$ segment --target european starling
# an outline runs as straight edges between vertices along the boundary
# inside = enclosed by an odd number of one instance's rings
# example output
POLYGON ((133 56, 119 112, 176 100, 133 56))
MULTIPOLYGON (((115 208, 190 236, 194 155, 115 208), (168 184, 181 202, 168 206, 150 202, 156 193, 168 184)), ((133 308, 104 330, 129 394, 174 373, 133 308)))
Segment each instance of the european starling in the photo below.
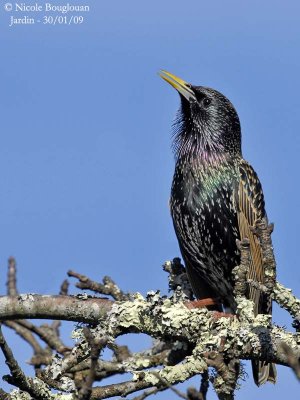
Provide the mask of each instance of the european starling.
MULTIPOLYGON (((194 86, 163 70, 159 75, 180 93, 181 106, 174 124, 174 140, 173 144, 176 162, 171 192, 170 207, 174 226, 193 292, 198 299, 217 298, 224 307, 235 311, 236 305, 233 293, 233 284, 232 270, 240 261, 240 254, 235 241, 248 238, 250 242, 251 264, 247 277, 259 282, 263 282, 263 272, 261 248, 257 238, 250 229, 257 219, 267 219, 262 188, 256 173, 249 163, 243 159, 241 149, 241 129, 238 115, 232 104, 224 95, 213 89, 200 86, 194 86)), ((252 361, 255 384, 260 385, 267 381, 276 382, 276 372, 274 364, 264 364, 258 361, 252 361)), ((246 297, 253 300, 255 305, 255 313, 272 314, 271 301, 258 290, 250 288, 246 297)))

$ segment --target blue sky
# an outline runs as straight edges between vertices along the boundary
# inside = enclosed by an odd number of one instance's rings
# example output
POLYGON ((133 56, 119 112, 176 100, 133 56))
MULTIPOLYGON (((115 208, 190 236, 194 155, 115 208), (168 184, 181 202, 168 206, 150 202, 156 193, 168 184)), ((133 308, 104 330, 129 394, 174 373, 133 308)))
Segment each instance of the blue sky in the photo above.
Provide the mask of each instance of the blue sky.
MULTIPOLYGON (((167 278, 160 266, 164 261, 180 255, 169 215, 168 201, 174 163, 170 147, 171 124, 179 104, 178 94, 157 77, 157 70, 164 68, 195 84, 210 86, 224 93, 237 108, 242 124, 244 157, 255 167, 263 184, 268 214, 275 227, 273 238, 277 260, 279 280, 299 295, 300 270, 298 266, 299 184, 299 148, 300 102, 299 91, 300 47, 299 2, 271 0, 245 2, 192 0, 185 3, 177 0, 161 2, 121 1, 71 2, 91 6, 82 24, 53 26, 39 24, 8 27, 11 14, 0 8, 0 108, 1 112, 0 165, 1 194, 0 199, 1 243, 0 254, 2 294, 5 290, 6 260, 11 254, 17 258, 19 287, 22 292, 56 293, 69 268, 75 269, 97 280, 109 273, 124 290, 146 292, 152 289, 167 290, 167 278)), ((280 399, 287 393, 294 399, 299 387, 291 371, 279 367, 279 384, 256 389, 251 379, 244 383, 236 399, 280 399)), ((9 340, 20 359, 30 357, 30 350, 10 335, 9 340)), ((278 324, 290 324, 287 315, 275 308, 274 319, 278 324)), ((169 395, 159 394, 156 399, 168 399, 169 395)), ((7 373, 3 365, 0 374, 7 373)))

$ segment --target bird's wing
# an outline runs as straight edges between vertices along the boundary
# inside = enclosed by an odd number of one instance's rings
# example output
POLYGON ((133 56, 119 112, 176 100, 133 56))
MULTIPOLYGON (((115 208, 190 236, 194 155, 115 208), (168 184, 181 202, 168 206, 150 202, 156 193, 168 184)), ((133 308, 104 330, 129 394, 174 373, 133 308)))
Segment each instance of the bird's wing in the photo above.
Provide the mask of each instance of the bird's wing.
MULTIPOLYGON (((256 173, 253 169, 246 161, 242 160, 239 166, 239 183, 237 193, 237 209, 239 230, 241 239, 248 238, 250 242, 251 262, 248 274, 248 279, 252 279, 259 282, 263 282, 264 277, 263 270, 263 264, 261 248, 258 238, 253 233, 250 228, 254 224, 257 219, 267 219, 262 188, 256 173)), ((254 381, 259 386, 267 381, 275 383, 277 374, 275 365, 256 360, 252 360, 252 366, 254 381)), ((255 306, 254 310, 256 314, 261 313, 272 314, 272 303, 269 297, 252 287, 248 288, 248 298, 254 301, 255 306)))
MULTIPOLYGON (((264 278, 263 269, 263 264, 261 248, 258 238, 255 235, 250 228, 254 226, 256 220, 266 218, 264 199, 262 188, 256 173, 250 165, 242 159, 239 166, 239 183, 237 191, 237 209, 240 238, 248 238, 250 242, 250 246, 251 260, 250 269, 248 273, 248 278, 262 283, 264 278)), ((266 300, 259 290, 252 287, 250 287, 248 291, 248 298, 254 301, 255 305, 254 313, 271 313, 271 305, 266 306, 266 300)))

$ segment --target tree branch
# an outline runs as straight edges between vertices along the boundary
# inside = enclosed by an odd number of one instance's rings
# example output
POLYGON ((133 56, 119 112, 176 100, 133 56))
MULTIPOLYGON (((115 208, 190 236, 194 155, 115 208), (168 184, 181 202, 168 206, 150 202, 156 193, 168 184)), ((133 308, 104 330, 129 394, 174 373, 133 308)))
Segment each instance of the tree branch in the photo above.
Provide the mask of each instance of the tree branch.
MULTIPOLYGON (((250 260, 250 248, 247 238, 237 244, 241 253, 241 264, 233 270, 236 285, 235 296, 237 307, 237 315, 230 318, 216 318, 215 313, 204 308, 188 308, 187 304, 193 297, 186 273, 178 258, 164 264, 164 268, 169 274, 170 297, 161 296, 159 292, 150 291, 145 298, 139 294, 125 294, 109 277, 105 277, 102 283, 94 282, 84 275, 72 271, 68 274, 78 279, 77 287, 113 297, 116 301, 84 295, 68 296, 68 282, 64 280, 58 296, 44 296, 36 294, 17 295, 15 259, 10 260, 7 286, 9 295, 0 297, 0 319, 31 345, 34 353, 31 362, 36 368, 36 378, 26 378, 1 333, 0 345, 12 374, 6 378, 8 382, 18 387, 13 394, 18 399, 96 400, 119 396, 123 397, 141 390, 145 391, 132 400, 143 400, 151 395, 170 388, 180 397, 190 400, 206 400, 209 379, 212 383, 220 400, 233 400, 239 373, 239 360, 249 359, 275 363, 290 366, 299 379, 300 373, 300 345, 299 334, 290 332, 273 324, 269 315, 254 315, 252 302, 246 298, 247 285, 253 285, 270 296, 294 318, 294 323, 299 325, 300 301, 287 289, 275 280, 275 264, 270 236, 272 228, 258 221, 254 229, 261 243, 265 270, 269 278, 262 283, 247 280, 250 260), (118 337, 129 333, 144 333, 156 340, 148 350, 135 353, 115 342, 118 337), (61 320, 79 322, 72 335, 76 343, 73 347, 66 347, 60 337, 59 327, 61 320), (185 395, 173 386, 197 375, 202 375, 200 391, 190 389, 185 395), (119 376, 129 372, 133 377, 124 382, 94 387, 93 383, 108 377, 119 376), (52 319, 56 322, 37 326, 24 318, 52 319), (113 353, 109 360, 103 358, 100 351, 107 346, 113 353), (210 367, 215 370, 214 376, 210 375, 210 367)), ((0 399, 11 396, 0 390, 0 399)))
POLYGON ((31 319, 50 319, 81 322, 90 323, 96 323, 100 320, 106 317, 112 306, 113 302, 107 299, 96 298, 92 298, 85 296, 60 296, 58 295, 50 296, 34 294, 25 294, 17 296, 0 296, 0 320, 10 319, 11 320, 28 318, 31 319))

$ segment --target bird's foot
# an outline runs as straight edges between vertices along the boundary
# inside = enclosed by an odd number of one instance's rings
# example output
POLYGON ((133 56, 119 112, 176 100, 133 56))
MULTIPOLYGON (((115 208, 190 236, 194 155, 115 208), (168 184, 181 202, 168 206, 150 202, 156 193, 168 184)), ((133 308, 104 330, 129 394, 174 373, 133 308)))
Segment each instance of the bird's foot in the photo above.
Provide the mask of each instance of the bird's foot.
POLYGON ((214 311, 213 314, 213 319, 217 319, 215 320, 222 318, 233 318, 236 316, 233 314, 222 312, 214 311))
POLYGON ((203 298, 205 299, 190 301, 185 303, 185 306, 190 309, 198 308, 202 308, 212 306, 220 306, 220 303, 218 299, 216 298, 203 298))

